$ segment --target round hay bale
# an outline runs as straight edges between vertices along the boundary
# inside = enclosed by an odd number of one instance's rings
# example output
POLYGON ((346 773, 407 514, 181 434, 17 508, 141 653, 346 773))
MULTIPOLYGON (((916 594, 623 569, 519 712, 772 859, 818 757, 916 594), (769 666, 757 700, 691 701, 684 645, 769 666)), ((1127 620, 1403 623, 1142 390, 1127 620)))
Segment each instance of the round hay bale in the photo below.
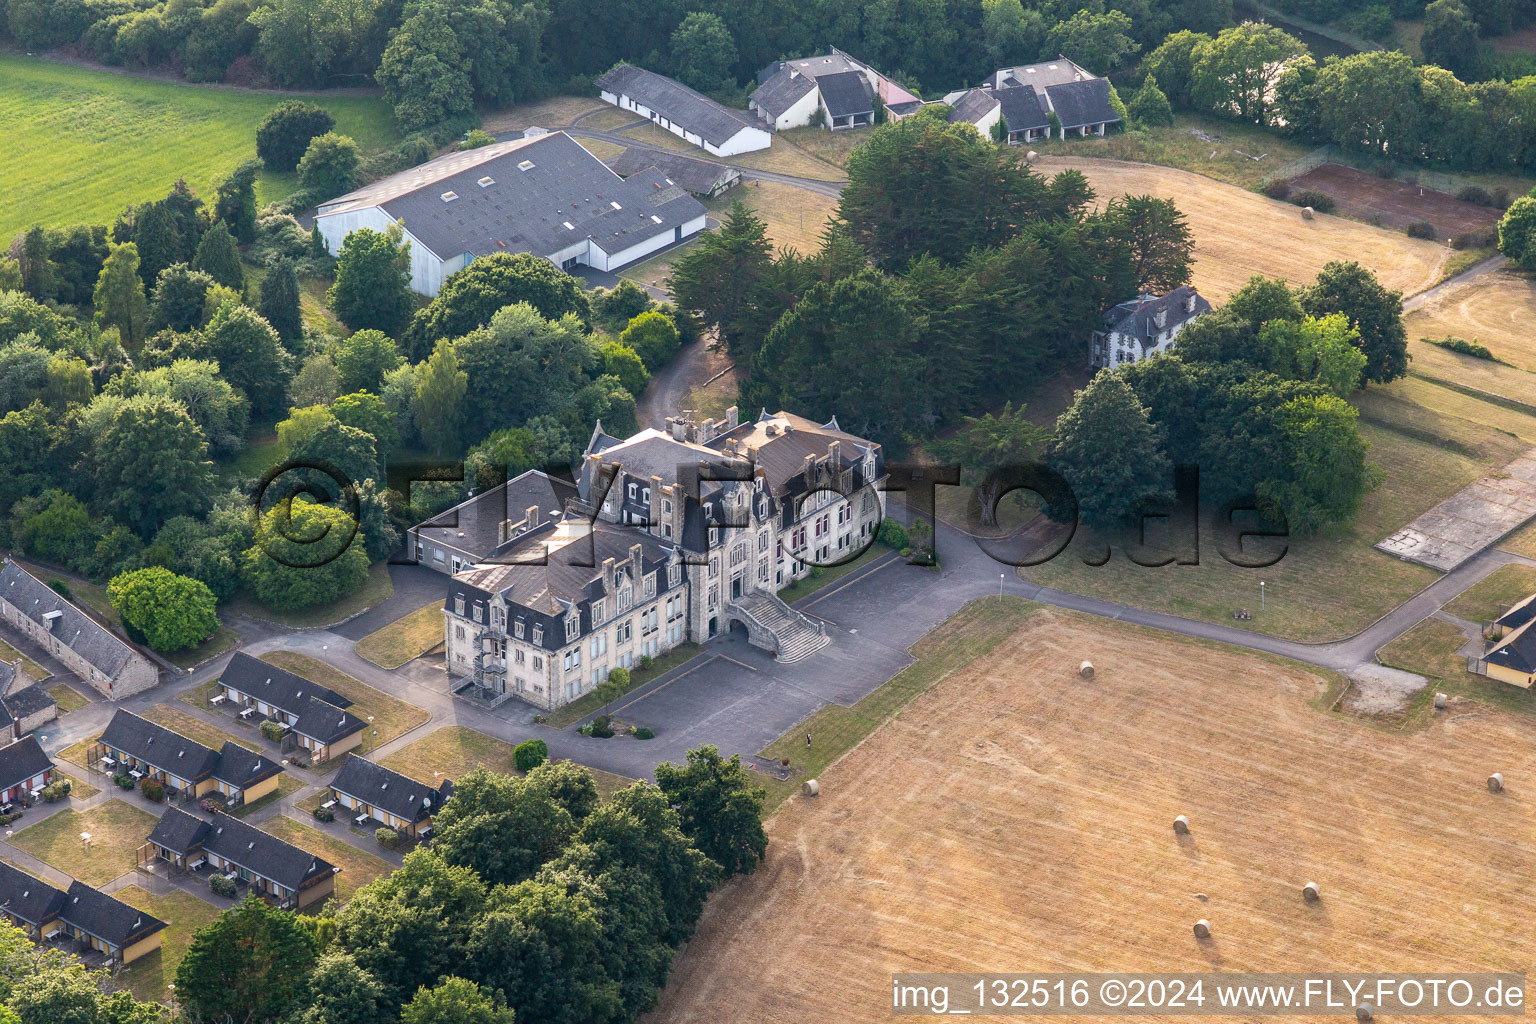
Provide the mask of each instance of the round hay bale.
POLYGON ((1039 158, 1038 152, 1031 150, 1026 153, 1025 158, 1027 162, 1031 163, 1036 162, 1039 158))
POLYGON ((1317 883, 1309 881, 1302 887, 1302 893, 1305 900, 1309 902, 1314 902, 1320 899, 1320 889, 1317 883))
POLYGON ((1201 939, 1208 938, 1211 932, 1209 921, 1205 919, 1196 921, 1193 927, 1193 932, 1196 937, 1201 939))
POLYGON ((1504 778, 1501 773, 1495 772, 1487 778, 1487 787, 1490 792, 1498 793, 1504 790, 1504 778))
POLYGON ((1363 1003, 1356 1007, 1355 1014, 1358 1021, 1367 1021, 1372 1019, 1374 1015, 1374 1009, 1373 1005, 1368 1003, 1363 1003))
POLYGON ((1173 822, 1173 829, 1176 834, 1188 834, 1190 830, 1188 818, 1184 815, 1178 815, 1173 822))
POLYGON ((1434 708, 1437 710, 1444 710, 1447 705, 1447 695, 1442 692, 1437 692, 1434 696, 1434 708))
POLYGON ((1093 664, 1089 661, 1085 660, 1080 663, 1079 674, 1083 679, 1093 679, 1095 675, 1095 670, 1093 664))
POLYGON ((809 797, 814 797, 819 795, 819 782, 815 779, 808 779, 802 785, 802 795, 809 797))
POLYGON ((1302 218, 1309 221, 1314 219, 1315 213, 1314 209, 1309 206, 1302 208, 1301 213, 1302 218))

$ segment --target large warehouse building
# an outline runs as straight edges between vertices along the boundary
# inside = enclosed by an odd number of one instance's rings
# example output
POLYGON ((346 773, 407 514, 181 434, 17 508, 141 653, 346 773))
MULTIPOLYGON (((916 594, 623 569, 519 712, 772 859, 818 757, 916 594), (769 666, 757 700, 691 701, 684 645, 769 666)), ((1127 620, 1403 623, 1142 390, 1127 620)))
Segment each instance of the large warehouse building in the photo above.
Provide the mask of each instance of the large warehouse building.
POLYGON ((655 168, 622 179, 564 132, 555 132, 442 156, 321 204, 315 221, 332 254, 338 253, 346 236, 360 227, 383 231, 398 223, 411 243, 411 287, 422 295, 436 295, 445 280, 477 257, 500 252, 531 252, 567 269, 579 264, 611 272, 703 230, 707 216, 703 205, 655 168))

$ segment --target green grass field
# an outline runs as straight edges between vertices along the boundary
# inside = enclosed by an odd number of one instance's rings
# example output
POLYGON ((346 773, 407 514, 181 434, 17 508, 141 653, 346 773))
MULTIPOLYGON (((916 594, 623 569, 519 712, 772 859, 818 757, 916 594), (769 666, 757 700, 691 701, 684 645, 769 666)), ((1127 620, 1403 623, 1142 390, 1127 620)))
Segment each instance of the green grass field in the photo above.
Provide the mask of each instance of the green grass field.
MULTIPOLYGON (((0 239, 33 224, 111 223, 127 204, 162 197, 178 177, 185 178, 200 195, 210 199, 216 181, 254 153, 254 129, 283 96, 160 82, 58 64, 17 55, 0 56, 0 135, 7 141, 0 151, 0 239)), ((396 136, 389 107, 379 97, 323 96, 316 100, 336 118, 337 130, 354 138, 364 150, 385 146, 396 136)), ((296 186, 294 175, 264 175, 258 186, 259 203, 281 198, 296 186)))

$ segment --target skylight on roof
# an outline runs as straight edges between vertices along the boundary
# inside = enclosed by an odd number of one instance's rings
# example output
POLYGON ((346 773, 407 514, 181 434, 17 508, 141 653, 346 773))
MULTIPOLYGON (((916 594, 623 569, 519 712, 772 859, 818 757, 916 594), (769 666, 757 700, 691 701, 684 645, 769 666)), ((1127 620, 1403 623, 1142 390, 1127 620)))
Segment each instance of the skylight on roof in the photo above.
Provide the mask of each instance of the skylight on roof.
POLYGON ((517 165, 520 171, 527 171, 531 169, 535 166, 533 161, 529 160, 524 160, 517 165))
POLYGON ((571 222, 567 221, 563 221, 562 223, 567 230, 575 230, 574 226, 571 222))
POLYGON ((616 201, 611 201, 610 203, 611 207, 615 210, 621 210, 622 206, 616 201))
POLYGON ((483 188, 487 187, 495 183, 494 179, 488 175, 478 179, 477 184, 483 188))
POLYGON ((455 192, 451 191, 443 192, 440 198, 446 203, 456 200, 458 196, 455 192))
POLYGON ((650 216, 654 223, 659 224, 663 223, 662 218, 654 214, 650 216))

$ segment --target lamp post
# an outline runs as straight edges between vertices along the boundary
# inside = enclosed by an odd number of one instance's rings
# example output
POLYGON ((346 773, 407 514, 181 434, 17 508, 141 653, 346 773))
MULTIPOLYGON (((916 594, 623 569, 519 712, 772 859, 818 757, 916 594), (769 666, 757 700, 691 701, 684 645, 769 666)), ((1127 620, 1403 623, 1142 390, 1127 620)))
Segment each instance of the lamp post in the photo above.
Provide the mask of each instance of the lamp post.
POLYGON ((175 991, 176 987, 175 983, 169 983, 166 987, 170 994, 171 1012, 172 1016, 175 1017, 175 991))
POLYGON ((1006 573, 999 573, 999 589, 998 593, 999 601, 1001 602, 1003 595, 1003 589, 1004 581, 1006 577, 1006 573))
POLYGON ((1259 582, 1261 597, 1261 611, 1263 611, 1265 607, 1265 584, 1264 580, 1259 582))

